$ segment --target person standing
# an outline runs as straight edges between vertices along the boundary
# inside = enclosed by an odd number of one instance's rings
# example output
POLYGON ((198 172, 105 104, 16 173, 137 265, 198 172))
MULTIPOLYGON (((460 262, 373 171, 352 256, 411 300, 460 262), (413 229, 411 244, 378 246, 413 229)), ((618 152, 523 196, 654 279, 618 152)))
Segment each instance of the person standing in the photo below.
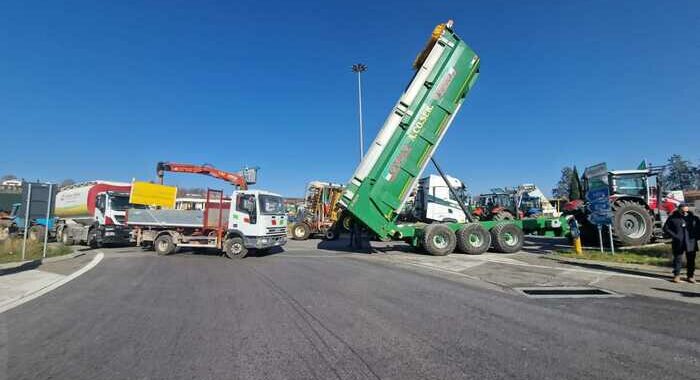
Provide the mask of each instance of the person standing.
POLYGON ((696 283, 694 276, 697 247, 697 239, 700 234, 700 219, 690 211, 687 203, 681 203, 677 209, 670 216, 665 223, 663 229, 665 233, 672 237, 673 269, 673 282, 680 283, 680 272, 682 268, 682 258, 685 253, 687 265, 687 281, 691 283, 696 283))

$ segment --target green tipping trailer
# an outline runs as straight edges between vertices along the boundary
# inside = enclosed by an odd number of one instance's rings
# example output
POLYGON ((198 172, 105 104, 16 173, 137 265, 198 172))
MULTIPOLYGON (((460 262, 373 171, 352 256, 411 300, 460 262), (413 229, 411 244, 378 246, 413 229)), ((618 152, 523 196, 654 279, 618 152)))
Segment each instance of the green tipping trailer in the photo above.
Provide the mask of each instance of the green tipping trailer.
POLYGON ((411 190, 427 165, 469 92, 478 78, 480 62, 478 55, 453 32, 452 21, 436 26, 423 52, 418 55, 413 66, 416 71, 412 80, 389 115, 380 131, 350 180, 341 199, 341 204, 352 216, 383 240, 403 240, 416 247, 422 247, 432 255, 447 255, 457 247, 462 252, 474 254, 483 253, 493 245, 495 250, 503 252, 514 252, 520 249, 523 243, 522 221, 458 223, 398 223, 397 218, 411 190))

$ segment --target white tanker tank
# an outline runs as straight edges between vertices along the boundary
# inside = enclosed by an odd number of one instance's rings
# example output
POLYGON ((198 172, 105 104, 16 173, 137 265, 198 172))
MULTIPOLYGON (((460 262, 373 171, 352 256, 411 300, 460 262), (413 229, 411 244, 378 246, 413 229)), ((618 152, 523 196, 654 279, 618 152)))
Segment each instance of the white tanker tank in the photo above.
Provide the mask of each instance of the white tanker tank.
POLYGON ((92 246, 99 246, 105 243, 124 243, 130 241, 129 231, 125 223, 125 213, 129 205, 129 193, 131 189, 131 183, 101 181, 93 181, 77 184, 62 188, 56 195, 55 208, 55 214, 58 218, 56 230, 57 239, 65 244, 80 243, 86 243, 92 246))

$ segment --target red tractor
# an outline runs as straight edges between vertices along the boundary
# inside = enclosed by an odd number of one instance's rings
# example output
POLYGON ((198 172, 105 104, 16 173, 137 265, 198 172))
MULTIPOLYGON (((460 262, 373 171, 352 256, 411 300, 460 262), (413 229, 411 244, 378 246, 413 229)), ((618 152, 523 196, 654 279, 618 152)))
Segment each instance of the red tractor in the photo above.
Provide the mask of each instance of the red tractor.
MULTIPOLYGON (((662 228, 668 214, 674 211, 680 202, 669 194, 665 194, 660 176, 664 167, 651 167, 642 169, 609 171, 608 176, 611 209, 613 214, 612 219, 612 234, 616 245, 623 246, 636 246, 646 244, 652 240, 663 237, 662 228), (658 207, 658 198, 662 199, 661 208, 658 207), (650 184, 652 177, 654 181, 650 184)), ((582 237, 592 241, 597 240, 597 229, 587 219, 587 210, 583 201, 577 200, 565 204, 564 212, 575 215, 582 229, 582 237)), ((584 174, 583 179, 583 187, 584 195, 588 188, 588 180, 584 174)))

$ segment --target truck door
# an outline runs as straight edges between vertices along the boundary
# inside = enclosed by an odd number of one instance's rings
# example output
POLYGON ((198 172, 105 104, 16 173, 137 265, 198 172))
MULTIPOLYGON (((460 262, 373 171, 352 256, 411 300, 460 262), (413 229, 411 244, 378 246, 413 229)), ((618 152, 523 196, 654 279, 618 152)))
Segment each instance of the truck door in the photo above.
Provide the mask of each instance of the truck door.
POLYGON ((231 228, 240 231, 246 236, 258 236, 257 229, 258 221, 257 204, 255 195, 253 194, 240 192, 236 193, 234 198, 235 204, 231 209, 231 216, 229 219, 229 224, 231 228))
POLYGON ((106 204, 107 202, 105 193, 101 193, 96 196, 95 209, 95 216, 94 214, 95 219, 100 225, 104 225, 105 223, 106 204))

